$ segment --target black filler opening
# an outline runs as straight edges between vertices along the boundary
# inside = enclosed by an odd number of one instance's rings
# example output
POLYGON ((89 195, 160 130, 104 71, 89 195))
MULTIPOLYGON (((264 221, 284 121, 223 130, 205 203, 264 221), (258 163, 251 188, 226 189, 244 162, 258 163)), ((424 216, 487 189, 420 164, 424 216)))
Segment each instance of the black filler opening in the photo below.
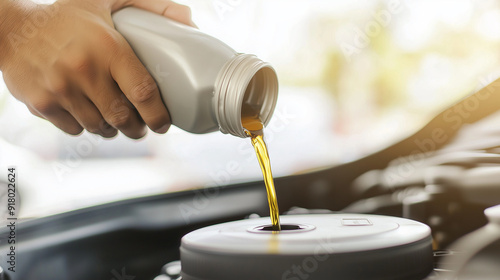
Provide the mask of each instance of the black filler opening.
MULTIPOLYGON (((304 229, 306 227, 299 226, 301 225, 291 224, 282 224, 281 227, 281 231, 288 231, 304 229)), ((262 231, 275 231, 273 226, 271 225, 265 225, 267 226, 262 226, 257 228, 257 230, 262 231)))

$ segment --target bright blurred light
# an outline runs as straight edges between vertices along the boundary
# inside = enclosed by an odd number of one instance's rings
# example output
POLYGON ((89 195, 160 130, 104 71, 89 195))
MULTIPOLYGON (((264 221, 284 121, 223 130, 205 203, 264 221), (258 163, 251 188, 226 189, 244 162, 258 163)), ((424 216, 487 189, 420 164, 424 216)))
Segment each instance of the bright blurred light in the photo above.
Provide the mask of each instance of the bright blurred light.
POLYGON ((489 11, 480 16, 478 21, 476 25, 476 29, 479 34, 490 40, 499 41, 500 39, 500 10, 492 10, 494 11, 489 11))

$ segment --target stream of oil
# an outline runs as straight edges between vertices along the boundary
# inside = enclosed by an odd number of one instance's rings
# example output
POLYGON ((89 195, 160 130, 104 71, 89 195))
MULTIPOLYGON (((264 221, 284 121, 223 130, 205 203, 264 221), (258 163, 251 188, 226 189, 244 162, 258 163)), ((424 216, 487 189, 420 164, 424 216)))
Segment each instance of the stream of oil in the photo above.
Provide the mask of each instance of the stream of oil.
POLYGON ((268 200, 273 231, 280 231, 281 229, 279 218, 279 212, 278 205, 271 168, 269 156, 266 144, 263 138, 263 125, 255 111, 250 108, 243 108, 242 121, 242 125, 246 130, 247 135, 251 137, 251 142, 254 148, 263 174, 263 178, 266 186, 268 200))

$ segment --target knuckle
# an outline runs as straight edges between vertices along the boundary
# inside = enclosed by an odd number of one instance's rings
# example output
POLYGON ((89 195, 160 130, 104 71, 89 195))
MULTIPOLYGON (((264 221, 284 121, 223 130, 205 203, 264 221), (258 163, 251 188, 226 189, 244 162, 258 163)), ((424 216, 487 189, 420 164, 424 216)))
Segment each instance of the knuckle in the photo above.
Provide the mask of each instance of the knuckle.
POLYGON ((101 123, 101 126, 102 136, 106 138, 111 138, 117 135, 118 131, 117 129, 112 126, 107 122, 104 119, 101 123))
POLYGON ((89 132, 93 134, 100 134, 101 132, 99 125, 93 124, 88 124, 88 122, 85 126, 85 129, 89 132))
POLYGON ((75 46, 71 45, 71 46, 62 50, 59 54, 54 64, 59 71, 65 71, 62 73, 58 73, 65 77, 68 77, 68 75, 83 75, 87 76, 92 73, 93 59, 92 53, 84 46, 79 45, 75 46))
POLYGON ((131 115, 129 110, 122 110, 122 111, 114 113, 109 117, 108 122, 111 126, 118 128, 122 128, 127 126, 131 121, 131 115))
POLYGON ((145 103, 149 101, 154 98, 157 92, 157 86, 153 79, 151 77, 147 78, 146 78, 132 88, 131 93, 131 99, 137 103, 145 103))
POLYGON ((91 71, 91 67, 92 63, 89 57, 83 55, 79 55, 79 56, 74 57, 67 62, 67 66, 71 72, 78 74, 88 75, 91 71))
POLYGON ((120 34, 116 31, 116 33, 114 30, 104 29, 99 33, 98 38, 100 45, 104 46, 105 49, 112 51, 117 51, 120 47, 123 41, 120 34))
POLYGON ((63 97, 61 98, 67 97, 70 95, 71 89, 70 85, 65 81, 61 79, 58 80, 49 82, 49 89, 52 93, 54 95, 57 97, 63 97))
POLYGON ((54 114, 57 110, 59 106, 59 104, 49 99, 39 99, 41 100, 36 100, 31 103, 31 107, 44 116, 49 116, 54 114))

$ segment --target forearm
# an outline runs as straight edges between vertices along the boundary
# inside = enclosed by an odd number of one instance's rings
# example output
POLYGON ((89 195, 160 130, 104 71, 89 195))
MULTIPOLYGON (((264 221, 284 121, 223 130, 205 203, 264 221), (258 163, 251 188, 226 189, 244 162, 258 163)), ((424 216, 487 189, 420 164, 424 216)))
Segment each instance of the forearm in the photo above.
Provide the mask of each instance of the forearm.
POLYGON ((29 11, 35 4, 28 0, 0 0, 0 69, 2 69, 3 61, 14 51, 12 42, 19 38, 21 34, 17 34, 21 31, 21 27, 24 21, 23 17, 29 13, 29 11))

